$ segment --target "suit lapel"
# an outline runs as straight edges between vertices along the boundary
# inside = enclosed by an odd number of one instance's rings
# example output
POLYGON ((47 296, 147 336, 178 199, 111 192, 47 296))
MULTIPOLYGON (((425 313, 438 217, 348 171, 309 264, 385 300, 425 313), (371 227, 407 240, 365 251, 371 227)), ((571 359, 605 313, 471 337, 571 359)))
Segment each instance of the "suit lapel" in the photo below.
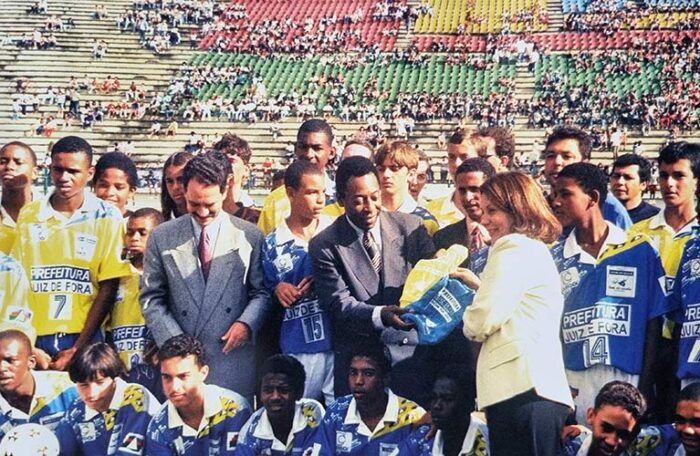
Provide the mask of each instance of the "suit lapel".
POLYGON ((204 293, 205 285, 204 280, 199 263, 197 248, 195 240, 194 230, 190 216, 183 217, 183 226, 181 230, 178 230, 179 238, 177 245, 172 252, 173 259, 182 279, 191 295, 193 303, 199 308, 201 304, 204 293))
POLYGON ((382 252, 383 276, 385 287, 389 284, 394 285, 402 283, 399 275, 403 273, 403 265, 404 259, 402 253, 402 241, 406 240, 401 234, 400 230, 393 218, 383 212, 380 214, 381 224, 382 252))
POLYGON ((348 265, 348 273, 353 274, 356 278, 358 283, 362 285, 370 296, 374 295, 379 288, 380 278, 375 271, 367 253, 357 233, 343 215, 338 222, 339 239, 338 250, 339 254, 343 260, 344 264, 348 265))

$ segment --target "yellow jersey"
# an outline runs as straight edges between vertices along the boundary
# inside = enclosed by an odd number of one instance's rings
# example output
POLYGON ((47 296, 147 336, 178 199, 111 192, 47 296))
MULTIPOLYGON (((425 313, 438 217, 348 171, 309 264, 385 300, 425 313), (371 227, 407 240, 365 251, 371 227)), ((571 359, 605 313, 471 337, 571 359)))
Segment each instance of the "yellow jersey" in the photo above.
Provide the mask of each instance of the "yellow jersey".
POLYGON ((145 320, 142 314, 139 299, 139 282, 142 274, 131 265, 131 275, 121 278, 116 300, 111 312, 109 327, 112 342, 118 353, 128 370, 142 361, 146 341, 147 331, 145 320))
POLYGON ((4 208, 0 204, 0 253, 9 254, 12 248, 16 235, 16 223, 9 215, 4 208))
POLYGON ((29 285, 24 271, 19 263, 10 256, 0 253, 0 330, 13 329, 18 329, 28 335, 33 342, 35 342, 35 332, 32 326, 32 314, 28 306, 29 285))
POLYGON ((29 307, 33 313, 34 325, 39 336, 61 333, 71 334, 80 333, 84 326, 88 312, 98 292, 99 282, 130 275, 129 263, 121 260, 123 244, 123 219, 117 208, 87 192, 83 205, 69 218, 54 210, 49 201, 50 195, 29 204, 21 210, 17 223, 17 238, 13 244, 12 254, 22 266, 30 282, 29 307))
POLYGON ((454 192, 448 196, 436 198, 428 202, 425 208, 437 220, 440 229, 464 219, 465 215, 460 210, 453 201, 454 192))

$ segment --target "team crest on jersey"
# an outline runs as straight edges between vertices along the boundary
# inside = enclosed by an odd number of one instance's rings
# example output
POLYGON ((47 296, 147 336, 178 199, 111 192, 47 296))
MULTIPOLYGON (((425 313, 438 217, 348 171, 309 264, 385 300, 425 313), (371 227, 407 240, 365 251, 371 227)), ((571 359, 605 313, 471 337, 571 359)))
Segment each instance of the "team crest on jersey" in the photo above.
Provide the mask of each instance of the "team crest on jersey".
POLYGON ((336 447, 338 452, 344 453, 348 453, 352 451, 353 447, 353 436, 351 432, 337 431, 336 434, 336 447))
POLYGON ((96 440, 97 436, 97 431, 94 424, 91 422, 87 422, 83 423, 79 423, 78 426, 80 433, 82 442, 90 442, 96 440))
POLYGON ((700 275, 700 259, 693 259, 689 261, 689 265, 690 277, 692 279, 697 279, 700 275))
MULTIPOLYGON (((32 318, 32 312, 28 308, 17 306, 9 306, 7 312, 7 317, 9 322, 22 323, 29 323, 32 318)), ((0 293, 0 301, 2 301, 2 296, 0 293)))
POLYGON ((139 434, 133 433, 128 433, 125 437, 122 443, 120 450, 126 453, 137 455, 141 455, 143 450, 145 441, 144 436, 139 434))
POLYGON ((606 281, 606 294, 611 297, 634 298, 636 297, 636 287, 637 267, 618 266, 607 266, 606 281))
POLYGON ((398 446, 397 444, 387 443, 380 443, 379 454, 379 456, 388 456, 393 455, 398 446))
POLYGON ((570 267, 560 273, 561 282, 564 294, 567 294, 567 291, 572 289, 579 285, 580 281, 580 277, 578 269, 575 267, 570 267))
POLYGON ((231 451, 235 449, 237 445, 239 436, 239 432, 227 432, 226 445, 226 447, 227 451, 231 451))
POLYGON ((44 223, 30 223, 29 227, 31 239, 41 241, 45 241, 48 237, 48 226, 44 223))

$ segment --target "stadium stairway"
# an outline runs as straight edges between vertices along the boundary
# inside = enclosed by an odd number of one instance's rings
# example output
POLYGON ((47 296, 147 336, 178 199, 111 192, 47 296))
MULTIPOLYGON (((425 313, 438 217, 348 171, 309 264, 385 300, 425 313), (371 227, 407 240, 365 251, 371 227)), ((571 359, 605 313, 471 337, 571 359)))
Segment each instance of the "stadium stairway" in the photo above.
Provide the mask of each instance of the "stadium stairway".
POLYGON ((547 0, 547 10, 549 18, 549 25, 547 31, 554 32, 562 30, 563 26, 564 18, 562 10, 562 4, 561 0, 547 0))

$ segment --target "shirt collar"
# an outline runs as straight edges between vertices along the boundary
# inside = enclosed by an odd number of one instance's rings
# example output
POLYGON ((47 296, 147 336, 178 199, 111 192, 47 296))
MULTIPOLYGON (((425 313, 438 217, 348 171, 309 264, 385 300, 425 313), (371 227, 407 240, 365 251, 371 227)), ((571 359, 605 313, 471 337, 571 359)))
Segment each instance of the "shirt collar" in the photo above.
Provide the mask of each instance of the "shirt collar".
POLYGON ((294 435, 301 431, 307 427, 307 421, 303 414, 301 402, 296 402, 292 426, 286 443, 279 441, 274 434, 272 427, 265 409, 263 409, 259 422, 253 434, 255 438, 272 441, 272 451, 285 451, 293 441, 294 435))
POLYGON ((34 394, 29 409, 29 415, 20 410, 13 407, 4 397, 0 395, 0 411, 5 414, 17 419, 29 420, 32 411, 33 411, 40 399, 48 397, 53 393, 53 384, 44 377, 44 373, 40 372, 32 371, 30 373, 34 379, 34 394))
MULTIPOLYGON (((213 245, 214 240, 217 238, 219 231, 225 212, 222 210, 220 210, 216 217, 207 225, 207 229, 210 241, 213 245)), ((196 242, 198 243, 202 231, 202 227, 190 214, 190 218, 194 229, 196 242)))
MULTIPOLYGON (((308 245, 308 241, 300 238, 291 232, 285 220, 284 223, 280 223, 276 229, 276 244, 280 246, 289 242, 293 242, 305 247, 308 245)), ((327 227, 333 222, 334 218, 326 215, 321 215, 319 218, 319 222, 313 235, 315 236, 327 227)))
MULTIPOLYGON (((580 263, 594 264, 596 259, 582 249, 578 243, 575 236, 576 230, 575 228, 568 236, 565 242, 563 254, 565 258, 569 258, 577 254, 580 254, 580 263)), ((625 231, 608 221, 606 221, 609 231, 600 249, 599 256, 611 245, 620 245, 626 242, 627 238, 625 231)))
POLYGON ((418 206, 416 201, 409 195, 407 195, 402 205, 398 208, 398 212, 409 214, 411 214, 417 207, 418 206))
MULTIPOLYGON (((46 221, 53 217, 62 220, 69 221, 66 217, 54 209, 50 203, 50 199, 53 194, 53 192, 40 199, 40 206, 37 218, 42 222, 46 221)), ((80 208, 78 208, 70 218, 74 218, 79 213, 93 212, 98 210, 100 205, 101 201, 86 189, 84 192, 84 201, 80 208)))
POLYGON ((694 226, 698 226, 698 220, 697 215, 689 222, 684 226, 677 232, 667 223, 665 216, 665 211, 661 210, 654 216, 650 218, 649 225, 649 229, 657 229, 662 228, 674 234, 674 236, 687 233, 691 231, 694 226))
MULTIPOLYGON (((470 423, 464 439, 462 447, 459 453, 461 455, 471 454, 475 443, 480 424, 485 425, 475 412, 473 412, 470 417, 470 423)), ((444 455, 443 449, 444 443, 442 433, 439 429, 436 433, 433 444, 431 453, 433 456, 444 455)))
POLYGON ((346 416, 344 421, 344 425, 358 425, 357 432, 368 437, 372 436, 384 428, 384 423, 395 423, 398 421, 399 405, 398 397, 389 389, 387 389, 388 399, 386 410, 384 415, 377 426, 374 431, 370 431, 366 425, 362 420, 358 411, 356 402, 354 398, 351 399, 346 416))
MULTIPOLYGON (((124 394, 127 386, 127 382, 118 377, 114 380, 116 384, 114 393, 109 405, 108 410, 113 410, 115 411, 119 409, 123 401, 124 394)), ((85 420, 90 420, 99 413, 101 413, 91 408, 85 403, 85 420)))
POLYGON ((15 228, 16 227, 16 223, 15 222, 6 210, 1 204, 0 207, 0 224, 11 228, 15 228))
POLYGON ((189 426, 183 421, 174 405, 169 401, 167 402, 168 414, 168 427, 171 429, 181 427, 181 434, 185 437, 196 437, 199 433, 207 424, 210 418, 221 411, 221 403, 219 395, 219 388, 214 385, 204 385, 204 413, 198 429, 194 429, 189 426))
MULTIPOLYGON (((369 231, 372 235, 376 244, 377 244, 381 250, 381 230, 380 226, 381 216, 381 211, 379 216, 378 216, 375 224, 369 231)), ((345 216, 347 221, 360 238, 361 239, 364 235, 365 231, 356 226, 350 219, 346 214, 345 216)))

